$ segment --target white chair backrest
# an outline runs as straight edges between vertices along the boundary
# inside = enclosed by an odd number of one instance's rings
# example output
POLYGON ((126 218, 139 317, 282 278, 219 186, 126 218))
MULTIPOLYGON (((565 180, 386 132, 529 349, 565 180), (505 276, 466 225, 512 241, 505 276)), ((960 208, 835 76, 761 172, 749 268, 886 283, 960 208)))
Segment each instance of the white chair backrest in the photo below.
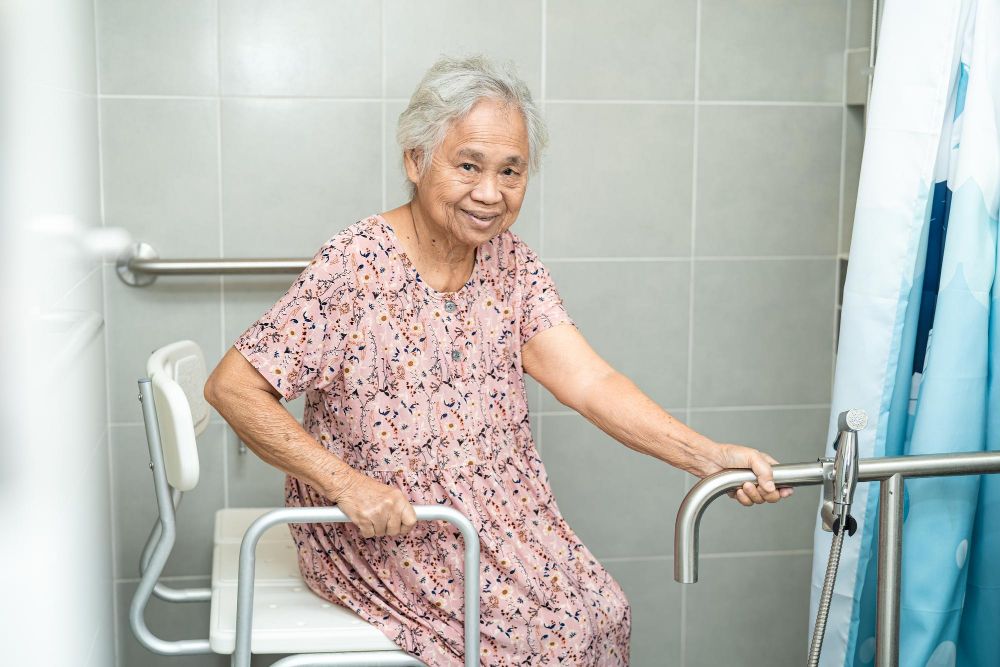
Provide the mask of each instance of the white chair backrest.
POLYGON ((195 341, 183 340, 158 348, 147 360, 146 371, 151 383, 167 479, 171 486, 181 491, 188 491, 196 486, 199 476, 199 461, 196 443, 196 438, 204 432, 208 425, 210 408, 203 394, 207 375, 203 353, 195 341))

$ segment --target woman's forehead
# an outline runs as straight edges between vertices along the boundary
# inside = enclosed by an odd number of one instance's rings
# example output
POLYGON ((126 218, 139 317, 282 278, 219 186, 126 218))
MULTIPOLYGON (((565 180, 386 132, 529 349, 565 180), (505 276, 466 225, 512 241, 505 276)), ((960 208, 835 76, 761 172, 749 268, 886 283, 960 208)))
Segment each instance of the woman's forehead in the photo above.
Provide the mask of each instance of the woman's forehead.
POLYGON ((505 161, 526 161, 529 144, 525 125, 522 115, 515 109, 508 112, 495 104, 480 103, 464 118, 452 126, 445 138, 444 144, 450 153, 478 160, 497 159, 505 161))

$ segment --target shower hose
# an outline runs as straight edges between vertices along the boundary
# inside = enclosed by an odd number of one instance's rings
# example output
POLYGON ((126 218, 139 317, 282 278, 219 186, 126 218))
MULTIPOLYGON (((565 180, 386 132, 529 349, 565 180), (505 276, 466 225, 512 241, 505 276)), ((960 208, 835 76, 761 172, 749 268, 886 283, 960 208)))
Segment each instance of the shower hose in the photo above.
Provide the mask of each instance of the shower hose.
POLYGON ((840 558, 845 530, 841 529, 835 534, 831 544, 830 554, 812 640, 808 663, 808 667, 818 667, 825 630, 840 558))

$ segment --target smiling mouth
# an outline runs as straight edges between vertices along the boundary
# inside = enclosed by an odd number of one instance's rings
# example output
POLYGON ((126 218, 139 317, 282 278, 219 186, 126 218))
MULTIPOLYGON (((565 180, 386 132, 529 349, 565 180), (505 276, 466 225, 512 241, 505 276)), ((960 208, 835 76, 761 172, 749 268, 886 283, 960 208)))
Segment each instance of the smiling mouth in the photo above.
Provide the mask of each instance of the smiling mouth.
POLYGON ((463 212, 473 220, 483 225, 488 225, 498 218, 500 214, 475 214, 467 210, 462 209, 463 212))

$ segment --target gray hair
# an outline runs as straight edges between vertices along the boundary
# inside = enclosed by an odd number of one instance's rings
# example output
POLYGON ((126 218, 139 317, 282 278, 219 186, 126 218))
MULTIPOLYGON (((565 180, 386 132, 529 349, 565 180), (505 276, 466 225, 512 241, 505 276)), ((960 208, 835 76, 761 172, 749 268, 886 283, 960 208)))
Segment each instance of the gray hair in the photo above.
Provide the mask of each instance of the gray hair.
MULTIPOLYGON (((541 153, 547 143, 547 132, 545 122, 540 111, 533 101, 528 87, 518 75, 512 61, 498 63, 479 54, 465 58, 443 56, 430 68, 416 88, 407 107, 399 116, 396 136, 404 161, 407 150, 418 149, 422 158, 418 174, 425 174, 435 151, 441 144, 450 128, 465 117, 479 101, 486 99, 496 100, 518 109, 523 116, 527 130, 529 146, 529 174, 536 174, 541 164, 541 153)), ((417 190, 414 182, 407 180, 410 199, 415 198, 417 190)))

